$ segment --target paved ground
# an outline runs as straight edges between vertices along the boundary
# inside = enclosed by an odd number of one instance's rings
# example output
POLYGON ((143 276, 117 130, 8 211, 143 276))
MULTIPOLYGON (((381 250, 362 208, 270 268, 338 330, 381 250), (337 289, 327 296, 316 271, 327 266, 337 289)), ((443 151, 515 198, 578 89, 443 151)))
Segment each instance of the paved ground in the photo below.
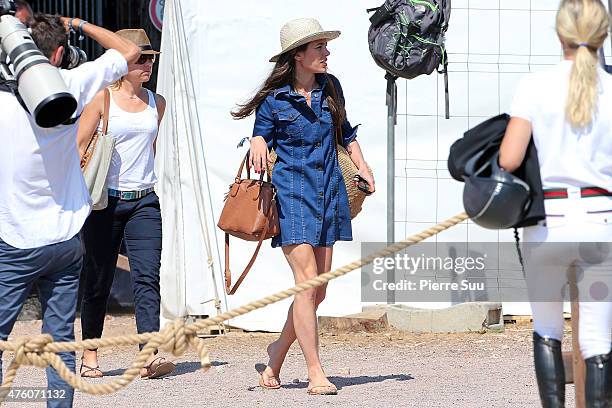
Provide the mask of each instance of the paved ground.
MULTIPOLYGON (((512 324, 502 333, 439 335, 419 335, 396 332, 341 335, 322 334, 321 354, 325 370, 340 390, 337 396, 316 397, 307 395, 304 363, 298 346, 291 350, 281 374, 284 386, 279 390, 264 390, 258 387, 254 363, 265 362, 265 347, 277 335, 261 333, 231 333, 225 336, 207 339, 214 366, 207 373, 200 371, 194 352, 174 360, 178 368, 174 375, 158 380, 137 380, 119 393, 102 397, 95 397, 76 392, 75 407, 194 407, 198 406, 243 407, 259 406, 300 407, 326 406, 373 407, 538 407, 539 403, 532 366, 531 331, 528 326, 518 327, 512 324)), ((135 348, 124 347, 119 349, 103 351, 100 364, 108 379, 118 375, 130 364, 135 348)), ((133 318, 123 316, 107 319, 105 336, 135 332, 133 318)), ((42 386, 44 379, 43 371, 32 368, 21 370, 16 386, 42 386)), ((12 335, 19 336, 36 333, 40 328, 40 321, 18 322, 12 335)), ((568 386, 568 407, 573 406, 573 386, 568 386)), ((13 404, 6 406, 40 407, 41 403, 13 404)), ((4 365, 11 356, 8 352, 4 357, 4 365)))

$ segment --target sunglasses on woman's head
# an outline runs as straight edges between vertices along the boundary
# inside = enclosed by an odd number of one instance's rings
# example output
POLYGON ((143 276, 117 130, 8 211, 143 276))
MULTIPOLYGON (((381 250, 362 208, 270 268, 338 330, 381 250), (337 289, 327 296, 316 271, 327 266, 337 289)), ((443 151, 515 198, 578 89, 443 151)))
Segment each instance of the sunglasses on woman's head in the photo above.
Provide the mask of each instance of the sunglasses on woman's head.
POLYGON ((144 64, 148 61, 150 61, 154 63, 156 59, 156 56, 152 54, 141 54, 139 58, 136 62, 136 64, 140 64, 140 65, 144 64))

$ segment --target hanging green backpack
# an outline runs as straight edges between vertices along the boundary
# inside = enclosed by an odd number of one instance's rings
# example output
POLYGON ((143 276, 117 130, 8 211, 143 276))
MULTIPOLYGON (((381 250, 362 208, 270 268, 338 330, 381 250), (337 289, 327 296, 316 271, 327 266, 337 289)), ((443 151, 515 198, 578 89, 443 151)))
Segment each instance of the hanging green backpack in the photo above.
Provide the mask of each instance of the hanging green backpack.
POLYGON ((387 80, 394 80, 398 77, 411 79, 423 74, 430 74, 435 70, 444 74, 446 97, 446 115, 448 119, 449 112, 447 67, 448 63, 447 53, 445 47, 445 35, 450 17, 451 5, 450 0, 387 0, 379 7, 367 11, 376 11, 370 18, 371 26, 368 33, 369 47, 372 56, 377 64, 388 72, 387 80))

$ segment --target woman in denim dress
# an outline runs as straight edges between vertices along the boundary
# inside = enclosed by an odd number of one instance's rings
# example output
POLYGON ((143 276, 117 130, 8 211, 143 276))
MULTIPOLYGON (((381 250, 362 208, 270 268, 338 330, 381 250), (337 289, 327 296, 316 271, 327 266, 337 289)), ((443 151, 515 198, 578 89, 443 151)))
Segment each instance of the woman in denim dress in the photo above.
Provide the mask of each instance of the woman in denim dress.
MULTIPOLYGON (((347 150, 359 173, 369 184, 371 193, 375 188, 373 178, 365 162, 356 137, 357 127, 352 127, 346 118, 342 89, 338 80, 327 73, 328 41, 339 37, 340 31, 324 31, 316 19, 304 18, 290 21, 283 26, 280 33, 282 51, 269 60, 276 63, 270 75, 253 98, 231 114, 239 120, 256 112, 256 117, 250 151, 250 164, 257 173, 265 170, 264 163, 269 163, 269 148, 273 148, 278 155, 271 179, 278 191, 277 200, 281 234, 272 239, 272 247, 281 247, 298 284, 330 271, 334 243, 339 240, 352 240, 350 213, 347 193, 337 159, 336 142, 340 142, 347 150)), ((306 360, 309 381, 308 394, 337 394, 337 389, 324 374, 319 357, 316 309, 325 297, 326 285, 296 295, 279 339, 268 346, 269 363, 265 369, 260 371, 259 383, 264 388, 280 388, 279 373, 285 357, 291 345, 297 338, 306 360)))

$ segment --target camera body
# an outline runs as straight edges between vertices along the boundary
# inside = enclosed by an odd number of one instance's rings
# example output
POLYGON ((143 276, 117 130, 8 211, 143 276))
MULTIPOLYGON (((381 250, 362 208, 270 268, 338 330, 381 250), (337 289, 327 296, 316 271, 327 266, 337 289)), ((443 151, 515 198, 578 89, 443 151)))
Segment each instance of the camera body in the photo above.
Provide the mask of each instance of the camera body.
POLYGON ((0 0, 0 16, 7 15, 14 15, 16 11, 16 7, 13 0, 0 0))
POLYGON ((88 57, 84 50, 76 46, 70 44, 70 41, 65 48, 60 68, 65 69, 71 69, 75 68, 84 63, 88 61, 88 57))

